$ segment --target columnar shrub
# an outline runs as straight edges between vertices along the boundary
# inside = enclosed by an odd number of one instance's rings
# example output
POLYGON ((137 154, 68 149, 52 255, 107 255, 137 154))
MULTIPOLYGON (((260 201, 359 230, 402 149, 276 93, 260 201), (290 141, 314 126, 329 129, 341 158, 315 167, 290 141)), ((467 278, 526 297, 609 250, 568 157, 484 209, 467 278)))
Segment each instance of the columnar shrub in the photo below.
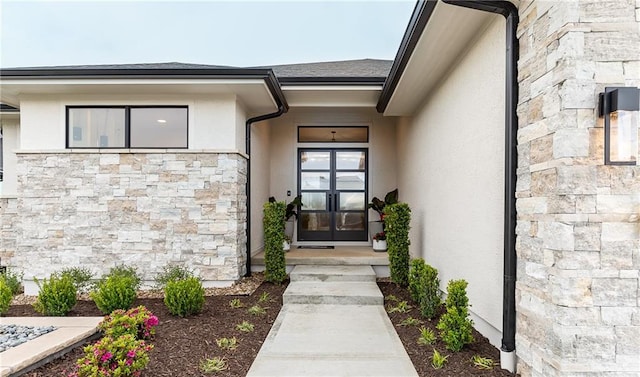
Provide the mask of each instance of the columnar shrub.
POLYGON ((465 345, 474 341, 472 334, 473 323, 469 316, 468 308, 469 306, 466 291, 467 282, 463 280, 453 280, 449 282, 447 289, 448 296, 446 302, 447 312, 441 317, 437 327, 440 331, 441 338, 445 343, 447 349, 454 351, 460 351, 465 345))
POLYGON ((149 357, 148 352, 154 347, 143 340, 137 340, 132 334, 127 334, 116 338, 106 336, 96 343, 88 346, 84 348, 85 356, 76 362, 77 371, 70 376, 77 377, 97 377, 140 376, 140 371, 146 368, 149 361, 149 357))
POLYGON ((164 302, 171 314, 183 317, 201 312, 204 302, 204 289, 200 280, 195 277, 191 277, 181 280, 169 281, 166 285, 164 291, 164 302))
POLYGON ((33 306, 36 311, 47 316, 64 316, 76 305, 76 296, 77 292, 72 279, 66 275, 59 275, 55 273, 49 276, 49 280, 45 279, 41 282, 34 278, 39 288, 39 293, 36 301, 33 306))
POLYGON ((7 312, 10 306, 13 296, 11 289, 5 282, 4 280, 0 279, 0 315, 1 315, 7 312))
POLYGON ((418 305, 423 316, 429 319, 435 318, 438 308, 442 305, 441 292, 439 288, 440 282, 438 275, 438 270, 429 265, 425 264, 423 259, 419 258, 411 261, 411 268, 409 276, 409 288, 412 298, 418 305))
POLYGON ((109 315, 105 317, 98 327, 105 335, 115 339, 126 334, 130 334, 139 339, 143 339, 147 340, 152 338, 155 333, 155 328, 159 323, 158 318, 151 312, 143 306, 139 306, 126 311, 119 309, 115 310, 109 315))
POLYGON ((391 280, 397 284, 404 286, 408 286, 409 264, 409 252, 410 208, 406 203, 399 203, 385 206, 384 212, 385 230, 387 237, 387 242, 388 254, 390 262, 390 270, 391 280))
POLYGON ((96 289, 90 293, 91 299, 95 302, 97 306, 104 314, 108 314, 117 309, 121 309, 125 310, 130 308, 135 300, 139 283, 136 279, 126 274, 114 273, 110 274, 97 283, 96 289))
POLYGON ((409 292, 413 300, 416 304, 420 304, 421 301, 424 294, 422 282, 426 265, 422 258, 412 259, 410 264, 409 281, 409 292))
POLYGON ((286 266, 285 255, 283 250, 284 234, 284 221, 286 210, 286 206, 285 202, 266 202, 263 208, 264 216, 263 220, 265 249, 265 280, 274 283, 282 283, 286 278, 286 266))

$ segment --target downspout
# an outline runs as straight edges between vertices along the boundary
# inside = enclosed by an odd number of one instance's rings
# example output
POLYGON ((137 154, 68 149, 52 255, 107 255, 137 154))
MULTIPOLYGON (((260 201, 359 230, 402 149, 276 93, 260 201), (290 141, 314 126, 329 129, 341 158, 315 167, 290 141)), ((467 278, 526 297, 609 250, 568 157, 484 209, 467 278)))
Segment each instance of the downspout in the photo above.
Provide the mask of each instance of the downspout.
POLYGON ((245 140, 246 138, 245 152, 248 157, 247 162, 247 178, 245 188, 246 186, 246 206, 247 210, 246 217, 246 272, 245 276, 247 277, 251 276, 251 194, 251 126, 253 123, 278 117, 282 115, 286 110, 285 104, 280 104, 277 111, 275 112, 258 116, 248 119, 245 124, 245 140))
POLYGON ((516 325, 515 285, 516 281, 516 252, 515 248, 516 232, 516 199, 517 137, 518 121, 517 114, 518 94, 517 63, 519 56, 519 46, 516 34, 519 20, 517 8, 509 1, 470 1, 442 0, 444 3, 503 15, 506 20, 506 92, 505 115, 505 155, 504 226, 504 265, 503 288, 503 334, 501 350, 501 364, 503 368, 514 372, 516 368, 515 341, 516 325))

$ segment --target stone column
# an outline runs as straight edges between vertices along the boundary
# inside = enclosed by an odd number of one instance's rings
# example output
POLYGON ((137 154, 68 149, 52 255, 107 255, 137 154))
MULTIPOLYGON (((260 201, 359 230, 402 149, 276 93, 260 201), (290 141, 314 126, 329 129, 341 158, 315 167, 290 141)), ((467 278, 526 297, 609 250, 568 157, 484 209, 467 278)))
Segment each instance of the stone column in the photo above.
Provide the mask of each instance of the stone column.
POLYGON ((640 166, 605 166, 603 154, 603 125, 597 114, 597 98, 606 86, 640 86, 640 0, 587 0, 541 1, 532 0, 520 2, 519 109, 517 207, 518 214, 517 233, 518 277, 516 298, 518 371, 524 376, 640 376, 640 315, 639 298, 640 240, 640 166))

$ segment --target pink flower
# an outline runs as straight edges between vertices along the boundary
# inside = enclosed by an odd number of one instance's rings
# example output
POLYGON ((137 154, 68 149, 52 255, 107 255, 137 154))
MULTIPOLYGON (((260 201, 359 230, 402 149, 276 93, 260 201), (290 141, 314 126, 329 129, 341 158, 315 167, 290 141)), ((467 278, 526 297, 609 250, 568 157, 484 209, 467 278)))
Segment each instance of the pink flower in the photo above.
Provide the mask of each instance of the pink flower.
POLYGON ((109 352, 107 351, 106 353, 102 355, 101 359, 100 359, 103 363, 111 359, 113 355, 109 352))
POLYGON ((128 351, 126 355, 128 359, 129 358, 134 358, 136 356, 136 352, 133 350, 129 350, 131 351, 128 351))
POLYGON ((127 359, 125 362, 126 365, 129 366, 133 364, 133 359, 127 359))
POLYGON ((154 315, 151 315, 147 321, 147 324, 150 326, 154 326, 158 325, 159 321, 157 317, 154 315))

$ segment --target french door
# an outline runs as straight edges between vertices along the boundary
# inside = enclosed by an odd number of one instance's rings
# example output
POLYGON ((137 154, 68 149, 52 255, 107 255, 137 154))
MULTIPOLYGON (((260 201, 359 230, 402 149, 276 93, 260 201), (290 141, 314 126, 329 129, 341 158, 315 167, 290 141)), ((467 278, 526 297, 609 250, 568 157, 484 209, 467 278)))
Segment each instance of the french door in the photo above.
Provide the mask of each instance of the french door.
POLYGON ((367 226, 367 178, 368 154, 366 149, 313 149, 299 149, 298 158, 298 192, 301 197, 303 205, 300 209, 300 214, 298 224, 298 241, 368 241, 367 226))

